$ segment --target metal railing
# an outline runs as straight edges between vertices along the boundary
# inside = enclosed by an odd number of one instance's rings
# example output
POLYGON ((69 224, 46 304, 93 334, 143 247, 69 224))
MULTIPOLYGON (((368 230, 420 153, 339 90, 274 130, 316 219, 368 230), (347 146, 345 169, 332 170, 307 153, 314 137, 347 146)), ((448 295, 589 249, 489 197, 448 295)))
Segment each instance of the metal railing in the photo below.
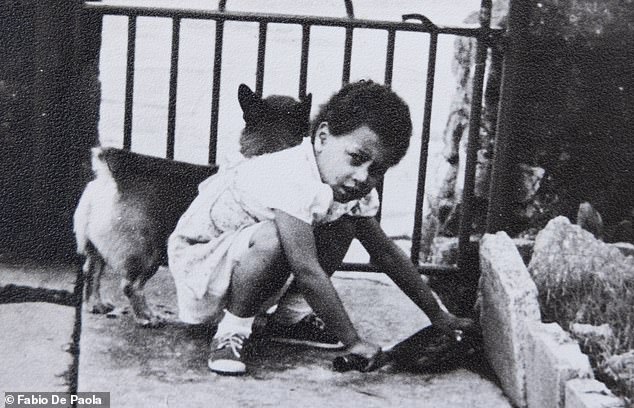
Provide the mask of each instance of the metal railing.
MULTIPOLYGON (((329 17, 235 12, 226 10, 226 0, 220 0, 217 10, 201 10, 145 7, 115 6, 94 2, 85 3, 84 12, 102 15, 128 16, 127 65, 124 110, 124 130, 123 149, 130 149, 132 141, 132 118, 137 17, 161 17, 172 19, 171 62, 169 80, 168 120, 166 158, 174 159, 176 111, 176 99, 181 20, 186 19, 209 20, 215 21, 215 42, 208 163, 216 163, 224 32, 225 22, 240 22, 257 23, 259 27, 258 38, 256 80, 256 94, 262 95, 265 71, 266 41, 269 24, 288 24, 301 26, 301 54, 299 68, 299 97, 306 95, 311 27, 336 27, 345 29, 344 56, 342 70, 342 85, 349 82, 355 29, 383 30, 387 32, 387 40, 384 84, 389 87, 392 83, 396 32, 411 32, 426 33, 430 35, 421 146, 411 251, 411 258, 415 265, 419 263, 426 171, 430 134, 438 37, 443 34, 475 38, 477 42, 476 62, 471 99, 472 103, 470 116, 465 181, 463 192, 459 242, 459 260, 458 267, 421 264, 420 272, 432 274, 441 271, 455 271, 464 266, 471 230, 472 206, 483 93, 484 76, 487 51, 492 42, 499 40, 502 29, 490 28, 491 16, 491 0, 481 0, 479 28, 438 26, 421 14, 403 14, 403 21, 385 21, 355 18, 352 0, 344 0, 347 15, 343 17, 329 17)), ((375 271, 371 263, 343 263, 342 270, 375 271)))

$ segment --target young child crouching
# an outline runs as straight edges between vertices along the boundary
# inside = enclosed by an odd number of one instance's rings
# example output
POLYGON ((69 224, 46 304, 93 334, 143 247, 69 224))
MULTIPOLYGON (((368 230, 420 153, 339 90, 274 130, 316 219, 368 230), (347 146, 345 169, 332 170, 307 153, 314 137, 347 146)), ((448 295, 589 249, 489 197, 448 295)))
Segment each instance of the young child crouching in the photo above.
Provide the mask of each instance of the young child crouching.
POLYGON ((270 298, 277 297, 291 275, 292 283, 264 331, 279 341, 333 348, 342 346, 372 362, 379 352, 379 347, 361 338, 353 326, 329 277, 340 264, 353 238, 357 237, 369 253, 377 267, 384 272, 413 300, 438 328, 446 332, 463 328, 472 322, 442 311, 429 289, 410 260, 386 235, 375 218, 379 205, 376 185, 388 169, 398 163, 406 153, 411 135, 411 121, 408 107, 401 98, 384 86, 368 81, 361 81, 344 87, 322 106, 313 123, 311 136, 295 147, 245 160, 221 170, 200 185, 198 196, 181 218, 168 243, 169 267, 176 284, 180 320, 194 324, 220 318, 212 343, 208 365, 211 371, 221 374, 244 374, 247 370, 242 351, 251 334, 254 318, 270 298))

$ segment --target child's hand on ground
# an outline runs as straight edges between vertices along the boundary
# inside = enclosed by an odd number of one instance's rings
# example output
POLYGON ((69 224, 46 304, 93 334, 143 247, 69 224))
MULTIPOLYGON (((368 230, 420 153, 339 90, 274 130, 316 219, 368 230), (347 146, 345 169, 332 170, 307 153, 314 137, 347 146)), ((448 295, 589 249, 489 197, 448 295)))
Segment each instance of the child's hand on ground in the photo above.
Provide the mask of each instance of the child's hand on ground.
POLYGON ((459 340, 462 336, 463 332, 473 330, 475 325, 474 320, 469 318, 461 318, 447 312, 443 312, 431 322, 434 326, 442 332, 459 340))

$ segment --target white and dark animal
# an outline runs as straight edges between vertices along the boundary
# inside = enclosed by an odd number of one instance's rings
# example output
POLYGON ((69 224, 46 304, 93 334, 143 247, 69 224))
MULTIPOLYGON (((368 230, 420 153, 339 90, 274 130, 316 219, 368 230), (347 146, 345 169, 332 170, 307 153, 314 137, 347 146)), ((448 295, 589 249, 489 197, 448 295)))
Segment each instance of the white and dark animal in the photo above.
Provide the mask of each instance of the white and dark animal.
MULTIPOLYGON (((74 215, 74 227, 78 253, 84 256, 85 298, 89 310, 94 313, 108 313, 115 307, 101 299, 100 281, 105 268, 110 268, 123 276, 122 289, 129 300, 136 320, 141 326, 155 326, 161 323, 161 318, 152 311, 145 298, 144 286, 161 265, 167 264, 167 239, 181 216, 196 196, 198 184, 218 170, 215 166, 204 166, 147 156, 120 149, 96 147, 92 151, 92 165, 94 179, 88 183, 80 199, 74 215)), ((245 85, 240 85, 238 94, 246 125, 240 140, 242 154, 247 157, 280 150, 299 144, 308 131, 311 100, 310 94, 300 102, 285 96, 271 96, 261 99, 245 85)))

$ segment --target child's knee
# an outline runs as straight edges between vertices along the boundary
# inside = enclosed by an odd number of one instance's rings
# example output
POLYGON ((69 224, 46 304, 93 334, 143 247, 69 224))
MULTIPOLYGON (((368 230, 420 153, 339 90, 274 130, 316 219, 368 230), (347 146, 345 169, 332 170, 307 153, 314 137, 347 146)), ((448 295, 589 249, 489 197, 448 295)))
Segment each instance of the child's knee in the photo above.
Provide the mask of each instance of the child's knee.
POLYGON ((283 251, 276 225, 273 221, 264 221, 256 231, 255 231, 251 237, 249 245, 250 250, 256 252, 261 256, 272 260, 277 259, 282 255, 283 251))

